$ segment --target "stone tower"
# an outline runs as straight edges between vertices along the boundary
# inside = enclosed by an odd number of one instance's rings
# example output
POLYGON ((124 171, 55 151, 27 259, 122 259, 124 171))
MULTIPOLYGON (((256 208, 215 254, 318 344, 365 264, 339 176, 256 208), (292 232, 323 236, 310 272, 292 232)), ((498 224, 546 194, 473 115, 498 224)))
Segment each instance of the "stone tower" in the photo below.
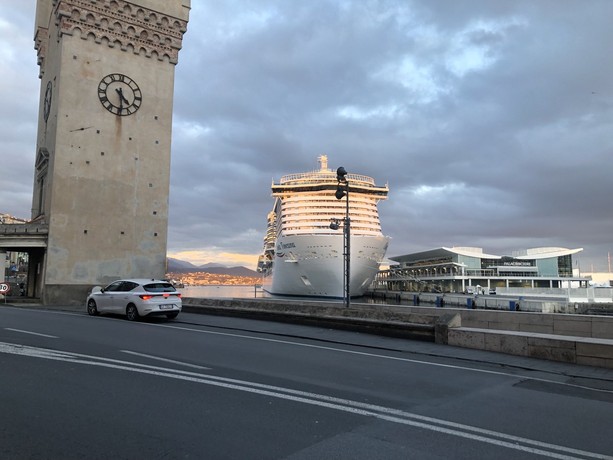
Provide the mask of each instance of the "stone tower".
POLYGON ((158 278, 164 276, 167 244, 168 208, 174 73, 188 20, 191 0, 37 0, 35 43, 40 68, 41 90, 32 210, 32 221, 48 225, 47 249, 39 260, 29 261, 37 266, 36 290, 45 304, 69 304, 82 303, 90 287, 120 278, 158 278))

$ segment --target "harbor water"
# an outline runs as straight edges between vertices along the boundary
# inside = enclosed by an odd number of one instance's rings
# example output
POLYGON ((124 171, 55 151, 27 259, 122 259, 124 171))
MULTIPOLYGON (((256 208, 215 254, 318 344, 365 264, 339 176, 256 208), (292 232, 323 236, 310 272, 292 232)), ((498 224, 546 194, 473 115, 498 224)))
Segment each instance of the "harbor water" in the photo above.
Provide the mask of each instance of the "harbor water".
POLYGON ((207 285, 205 286, 187 286, 178 289, 182 294, 183 297, 201 298, 251 298, 274 297, 263 291, 263 290, 252 285, 207 285))
MULTIPOLYGON (((197 298, 217 298, 221 299, 238 298, 263 298, 295 300, 301 300, 308 299, 313 300, 313 298, 304 298, 280 296, 272 295, 253 285, 207 285, 205 286, 187 286, 178 289, 182 294, 183 297, 197 298)), ((404 302, 397 302, 387 301, 380 299, 372 299, 368 297, 362 297, 358 298, 352 298, 352 301, 359 303, 393 304, 397 305, 404 302)), ((332 300, 342 302, 342 299, 334 299, 332 300)))

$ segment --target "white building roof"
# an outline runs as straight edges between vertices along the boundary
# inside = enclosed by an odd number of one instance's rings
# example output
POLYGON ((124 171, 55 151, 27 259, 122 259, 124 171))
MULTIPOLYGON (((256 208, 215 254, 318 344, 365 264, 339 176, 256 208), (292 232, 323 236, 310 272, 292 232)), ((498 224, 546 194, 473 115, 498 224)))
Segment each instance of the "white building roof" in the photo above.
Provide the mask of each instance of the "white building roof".
POLYGON ((484 253, 482 248, 472 247, 454 247, 448 248, 443 246, 441 249, 460 255, 464 256, 480 258, 493 259, 500 259, 503 257, 501 256, 484 253))
POLYGON ((505 257, 511 257, 518 260, 528 260, 554 258, 568 255, 572 255, 582 251, 583 248, 570 249, 555 247, 546 247, 526 249, 513 252, 512 256, 504 256, 484 253, 482 248, 474 247, 441 247, 420 252, 400 256, 390 257, 391 261, 403 262, 432 259, 451 253, 458 255, 483 259, 501 259, 505 257))
POLYGON ((536 259, 555 258, 568 255, 572 255, 582 251, 583 248, 570 249, 557 247, 543 247, 539 248, 535 248, 519 251, 514 251, 512 255, 515 258, 519 260, 536 259))

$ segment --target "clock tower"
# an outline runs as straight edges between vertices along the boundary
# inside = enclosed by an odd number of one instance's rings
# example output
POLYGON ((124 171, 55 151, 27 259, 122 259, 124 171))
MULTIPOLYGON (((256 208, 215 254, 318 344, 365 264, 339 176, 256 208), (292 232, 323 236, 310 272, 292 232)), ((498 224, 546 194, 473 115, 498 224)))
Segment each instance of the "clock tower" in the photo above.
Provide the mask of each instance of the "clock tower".
POLYGON ((31 260, 36 266, 36 291, 45 304, 82 304, 92 285, 103 285, 118 278, 159 278, 164 276, 166 259, 174 73, 188 20, 191 0, 37 0, 35 43, 40 68, 41 90, 32 209, 32 221, 48 225, 47 248, 37 260, 31 260))

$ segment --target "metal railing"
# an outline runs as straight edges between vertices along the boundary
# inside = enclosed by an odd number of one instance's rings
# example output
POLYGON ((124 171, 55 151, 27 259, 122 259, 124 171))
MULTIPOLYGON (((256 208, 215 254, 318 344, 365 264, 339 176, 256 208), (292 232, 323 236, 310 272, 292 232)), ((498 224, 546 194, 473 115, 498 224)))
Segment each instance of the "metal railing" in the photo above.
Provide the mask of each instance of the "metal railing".
POLYGON ((19 235, 46 234, 48 234, 48 224, 36 223, 26 223, 24 224, 0 224, 0 234, 5 235, 12 235, 10 236, 19 235))

